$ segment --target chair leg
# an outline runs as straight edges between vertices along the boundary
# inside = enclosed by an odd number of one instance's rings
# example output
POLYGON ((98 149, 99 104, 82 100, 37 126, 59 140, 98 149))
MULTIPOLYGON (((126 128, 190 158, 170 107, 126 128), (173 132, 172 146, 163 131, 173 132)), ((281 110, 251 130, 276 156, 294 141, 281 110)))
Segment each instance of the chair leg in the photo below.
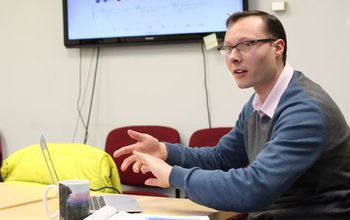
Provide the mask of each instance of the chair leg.
POLYGON ((176 198, 180 198, 180 189, 177 189, 176 187, 175 192, 175 196, 176 198))

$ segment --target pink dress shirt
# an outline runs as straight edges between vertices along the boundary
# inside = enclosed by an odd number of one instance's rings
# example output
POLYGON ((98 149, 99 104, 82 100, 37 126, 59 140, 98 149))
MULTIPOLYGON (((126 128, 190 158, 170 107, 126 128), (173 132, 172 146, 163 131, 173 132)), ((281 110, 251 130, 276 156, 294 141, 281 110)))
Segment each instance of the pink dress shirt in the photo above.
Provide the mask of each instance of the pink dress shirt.
POLYGON ((293 75, 294 70, 287 62, 279 78, 270 92, 265 102, 262 101, 258 94, 255 94, 255 96, 252 104, 254 109, 259 113, 260 117, 267 116, 271 118, 273 117, 275 110, 282 95, 286 89, 293 75))

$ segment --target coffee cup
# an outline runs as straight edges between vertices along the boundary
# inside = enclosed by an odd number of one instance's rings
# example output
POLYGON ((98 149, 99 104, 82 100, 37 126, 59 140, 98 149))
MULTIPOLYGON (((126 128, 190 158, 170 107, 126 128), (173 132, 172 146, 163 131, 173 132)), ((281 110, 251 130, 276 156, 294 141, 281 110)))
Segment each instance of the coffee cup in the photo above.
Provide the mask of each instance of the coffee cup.
POLYGON ((81 220, 89 215, 89 197, 90 199, 89 191, 90 193, 89 186, 89 180, 63 180, 58 183, 58 185, 49 185, 45 190, 43 196, 43 207, 45 212, 49 218, 57 218, 58 214, 60 220, 81 220), (59 197, 59 208, 54 212, 50 212, 47 205, 48 195, 50 189, 55 189, 59 197))

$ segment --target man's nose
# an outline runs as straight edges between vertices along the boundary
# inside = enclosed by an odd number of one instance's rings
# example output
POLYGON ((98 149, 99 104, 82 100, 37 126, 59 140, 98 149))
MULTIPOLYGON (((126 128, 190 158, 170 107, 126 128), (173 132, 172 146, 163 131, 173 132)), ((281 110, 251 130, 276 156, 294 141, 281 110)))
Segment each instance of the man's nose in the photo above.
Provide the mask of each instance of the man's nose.
POLYGON ((229 61, 233 63, 237 63, 241 62, 242 58, 240 53, 235 47, 228 56, 229 61))

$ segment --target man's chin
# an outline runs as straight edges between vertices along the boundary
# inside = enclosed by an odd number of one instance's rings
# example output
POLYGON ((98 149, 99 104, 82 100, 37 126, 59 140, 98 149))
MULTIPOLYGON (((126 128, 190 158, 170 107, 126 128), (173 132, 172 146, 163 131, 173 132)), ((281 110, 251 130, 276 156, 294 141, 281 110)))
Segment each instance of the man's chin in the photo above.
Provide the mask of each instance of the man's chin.
POLYGON ((248 84, 237 82, 237 81, 236 79, 236 84, 238 88, 243 89, 247 89, 253 87, 249 84, 248 84))

